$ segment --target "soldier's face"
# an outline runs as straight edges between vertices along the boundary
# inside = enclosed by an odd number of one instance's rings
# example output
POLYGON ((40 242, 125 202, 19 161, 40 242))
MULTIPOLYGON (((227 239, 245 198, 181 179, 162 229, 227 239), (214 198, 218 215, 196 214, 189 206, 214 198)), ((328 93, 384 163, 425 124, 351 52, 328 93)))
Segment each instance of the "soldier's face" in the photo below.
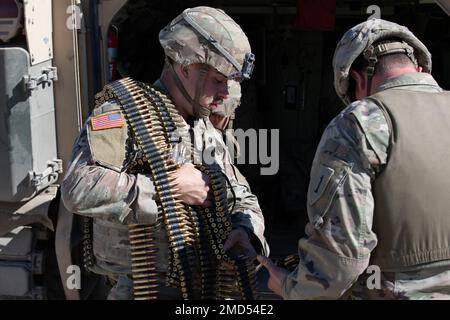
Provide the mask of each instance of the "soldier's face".
POLYGON ((211 110, 213 110, 217 108, 219 104, 221 104, 223 100, 227 98, 229 94, 228 87, 228 79, 220 73, 214 69, 210 68, 204 82, 203 93, 200 103, 203 106, 211 110))
MULTIPOLYGON (((213 68, 209 68, 203 82, 203 89, 199 98, 199 103, 203 106, 211 110, 215 109, 223 100, 227 98, 229 94, 228 89, 228 79, 223 75, 214 69, 213 68)), ((198 81, 200 80, 201 69, 201 65, 196 64, 196 65, 185 66, 184 73, 185 78, 183 80, 186 89, 190 96, 194 99, 196 93, 198 81)))

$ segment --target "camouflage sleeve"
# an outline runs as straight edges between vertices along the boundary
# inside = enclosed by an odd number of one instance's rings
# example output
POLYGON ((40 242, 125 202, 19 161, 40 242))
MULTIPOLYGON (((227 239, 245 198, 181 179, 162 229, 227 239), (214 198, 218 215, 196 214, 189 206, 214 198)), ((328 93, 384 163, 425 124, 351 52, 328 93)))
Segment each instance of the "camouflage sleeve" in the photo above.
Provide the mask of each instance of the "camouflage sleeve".
POLYGON ((244 177, 235 166, 231 165, 233 171, 236 178, 231 180, 232 187, 234 192, 235 199, 236 199, 232 217, 233 227, 243 227, 251 233, 251 240, 254 247, 257 252, 267 256, 269 255, 269 247, 264 235, 265 224, 264 223, 264 217, 260 208, 257 197, 251 191, 248 183, 244 177))
POLYGON ((308 210, 309 222, 306 228, 307 236, 299 241, 299 254, 300 262, 297 268, 285 278, 282 285, 284 299, 335 299, 341 297, 352 285, 368 266, 371 252, 377 244, 377 237, 372 231, 372 225, 374 202, 371 190, 371 184, 377 172, 386 162, 389 134, 385 118, 377 106, 365 101, 359 101, 352 104, 333 120, 324 132, 313 163, 311 174, 311 180, 308 192, 308 210))
POLYGON ((116 171, 99 165, 93 161, 87 137, 86 124, 80 133, 73 150, 71 162, 61 187, 62 200, 69 211, 85 216, 100 217, 113 221, 123 223, 154 223, 157 216, 157 206, 154 200, 155 192, 154 186, 149 177, 140 174, 134 175, 116 171))

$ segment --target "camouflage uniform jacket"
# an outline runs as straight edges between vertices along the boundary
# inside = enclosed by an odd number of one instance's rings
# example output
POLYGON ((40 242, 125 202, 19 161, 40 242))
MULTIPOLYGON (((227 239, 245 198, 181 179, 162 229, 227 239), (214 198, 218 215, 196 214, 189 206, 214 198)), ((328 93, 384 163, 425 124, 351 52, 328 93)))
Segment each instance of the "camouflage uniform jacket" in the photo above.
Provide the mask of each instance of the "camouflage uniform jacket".
MULTIPOLYGON (((112 241, 105 241, 105 245, 111 244, 112 248, 102 248, 102 252, 121 252, 115 262, 115 266, 110 264, 111 259, 105 258, 108 263, 103 263, 101 267, 107 270, 106 274, 124 275, 130 272, 130 263, 127 258, 121 259, 124 251, 129 258, 128 239, 123 239, 127 231, 126 225, 130 223, 155 223, 158 213, 155 188, 148 173, 130 173, 128 168, 137 147, 136 142, 130 139, 120 147, 127 151, 123 167, 117 171, 101 165, 94 159, 89 136, 91 114, 78 137, 73 148, 71 161, 62 186, 62 198, 67 209, 73 213, 94 218, 94 221, 100 221, 103 233, 113 237, 112 241), (122 229, 115 233, 114 229, 122 229)), ((233 205, 233 193, 236 200, 232 214, 233 228, 244 227, 252 234, 252 239, 255 246, 262 254, 268 255, 268 246, 264 236, 264 219, 256 196, 252 194, 247 183, 232 164, 225 144, 221 136, 212 125, 208 119, 200 119, 191 128, 186 122, 184 127, 193 132, 196 146, 200 151, 211 147, 215 149, 214 158, 228 178, 233 192, 228 192, 229 206, 233 205)), ((104 110, 119 110, 119 106, 114 103, 107 102, 98 108, 104 110)), ((158 266, 158 270, 166 270, 164 263, 158 266)), ((167 238, 163 234, 159 239, 162 242, 167 238)), ((181 144, 191 145, 183 139, 181 144)), ((168 243, 160 243, 163 248, 168 243)), ((94 234, 94 252, 96 247, 94 234)))
MULTIPOLYGON (((422 265, 415 269, 400 273, 380 273, 381 286, 375 289, 368 289, 367 282, 371 285, 375 284, 371 269, 366 271, 370 263, 370 254, 377 244, 377 236, 372 230, 374 199, 371 191, 372 185, 378 174, 387 163, 390 132, 385 117, 377 105, 366 99, 351 104, 338 115, 328 126, 323 135, 314 159, 308 193, 308 210, 309 222, 306 228, 307 237, 299 240, 299 252, 300 262, 297 268, 283 280, 282 285, 284 299, 334 299, 344 297, 371 299, 450 299, 450 269, 447 262, 422 265), (328 183, 320 181, 329 178, 328 183)), ((377 91, 395 88, 407 90, 434 92, 442 91, 430 74, 423 73, 413 73, 387 79, 377 91)))

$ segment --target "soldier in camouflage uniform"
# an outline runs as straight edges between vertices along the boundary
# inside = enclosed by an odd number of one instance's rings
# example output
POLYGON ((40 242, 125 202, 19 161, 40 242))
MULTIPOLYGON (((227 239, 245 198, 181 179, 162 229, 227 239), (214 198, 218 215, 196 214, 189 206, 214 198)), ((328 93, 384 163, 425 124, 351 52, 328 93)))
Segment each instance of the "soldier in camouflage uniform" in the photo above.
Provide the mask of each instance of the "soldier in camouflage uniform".
POLYGON ((211 110, 210 120, 216 129, 220 130, 233 129, 233 121, 235 117, 235 112, 237 108, 241 102, 241 87, 239 82, 233 81, 229 86, 229 94, 227 98, 223 100, 221 104, 219 104, 217 108, 211 110))
MULTIPOLYGON (((234 134, 233 125, 236 109, 241 105, 241 87, 239 82, 233 81, 229 87, 229 96, 220 103, 217 108, 211 110, 210 121, 219 133, 221 134, 231 156, 236 159, 240 156, 239 151, 240 153, 239 145, 234 134)), ((247 184, 247 180, 242 176, 236 167, 236 174, 241 176, 243 181, 247 184)))
POLYGON ((407 28, 388 21, 373 19, 362 23, 349 30, 337 45, 333 61, 336 91, 343 101, 349 105, 326 128, 315 156, 308 193, 308 209, 309 223, 306 228, 307 237, 299 240, 299 264, 292 273, 275 266, 267 258, 259 257, 271 273, 269 287, 285 299, 334 299, 339 298, 374 299, 450 299, 450 199, 447 194, 449 185, 447 160, 450 154, 446 148, 450 125, 450 93, 442 90, 431 75, 431 56, 427 49, 407 28))
MULTIPOLYGON (((208 178, 187 161, 192 160, 183 150, 191 148, 191 136, 198 151, 213 149, 214 158, 231 183, 228 194, 230 207, 235 202, 232 217, 233 229, 224 245, 225 250, 238 250, 250 256, 256 256, 256 252, 267 256, 268 248, 264 235, 264 220, 256 196, 251 193, 247 184, 235 170, 221 135, 209 120, 210 112, 229 98, 228 86, 240 86, 237 82, 249 78, 253 67, 253 58, 248 40, 241 28, 223 11, 207 7, 198 7, 184 11, 160 32, 159 38, 166 55, 166 63, 160 78, 154 85, 168 95, 185 121, 184 127, 188 129, 173 153, 178 162, 186 162, 174 174, 178 196, 185 204, 206 206, 210 204, 210 187, 208 178)), ((71 163, 62 186, 62 198, 67 209, 77 214, 93 218, 93 247, 95 262, 92 271, 107 276, 115 284, 108 299, 128 299, 132 298, 131 259, 127 224, 154 224, 158 216, 156 193, 150 174, 134 170, 131 164, 136 162, 140 153, 136 142, 131 138, 128 125, 95 131, 91 119, 112 112, 121 112, 118 103, 107 102, 95 109, 83 128, 74 146, 71 163)), ((164 286, 168 262, 167 258, 168 245, 166 232, 163 227, 156 236, 159 249, 157 270, 164 286)), ((160 291, 159 298, 180 298, 179 289, 166 288, 160 291)))

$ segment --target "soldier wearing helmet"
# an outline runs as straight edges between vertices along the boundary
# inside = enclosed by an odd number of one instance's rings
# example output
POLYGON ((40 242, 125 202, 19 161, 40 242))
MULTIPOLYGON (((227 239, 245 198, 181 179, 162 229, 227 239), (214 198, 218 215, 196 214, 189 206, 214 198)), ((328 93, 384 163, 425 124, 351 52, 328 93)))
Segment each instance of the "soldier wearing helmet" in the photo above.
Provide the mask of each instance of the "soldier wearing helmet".
POLYGON ((224 131, 224 130, 233 128, 233 121, 235 118, 235 114, 237 107, 239 107, 241 103, 241 87, 239 82, 235 81, 230 81, 229 88, 229 95, 227 99, 223 100, 221 104, 219 104, 217 108, 211 110, 210 120, 216 129, 224 131))
MULTIPOLYGON (((239 249, 242 254, 255 257, 257 252, 268 255, 268 247, 264 235, 264 219, 257 200, 242 177, 237 175, 222 137, 216 130, 209 119, 210 114, 221 105, 229 103, 229 85, 240 86, 237 82, 249 79, 252 72, 254 59, 247 37, 237 23, 221 10, 207 7, 196 7, 184 11, 160 31, 159 39, 166 55, 166 61, 160 78, 153 86, 167 95, 185 122, 182 127, 187 128, 185 135, 181 134, 180 143, 173 149, 172 157, 183 164, 173 175, 173 184, 177 189, 177 198, 187 205, 208 206, 211 200, 210 180, 190 162, 192 160, 185 150, 191 148, 191 136, 198 151, 213 150, 214 159, 228 179, 232 189, 228 194, 230 206, 234 203, 232 214, 233 229, 224 245, 225 250, 239 249)), ((66 207, 74 213, 93 218, 93 252, 96 262, 90 268, 93 272, 106 275, 114 285, 108 299, 131 299, 132 292, 130 247, 128 237, 128 224, 155 224, 158 216, 158 207, 155 188, 149 173, 133 167, 139 160, 139 149, 126 124, 120 128, 113 125, 111 129, 95 130, 91 122, 92 118, 115 112, 122 112, 118 103, 109 101, 94 110, 80 134, 75 144, 71 163, 62 186, 62 198, 66 207)), ((168 262, 167 253, 168 249, 167 236, 163 228, 155 236, 158 246, 158 263, 156 268, 164 285, 168 262)), ((160 291, 158 298, 181 298, 180 290, 167 287, 160 291)))
POLYGON ((333 60, 335 89, 340 97, 348 106, 328 125, 322 137, 313 163, 308 194, 308 209, 309 223, 306 228, 307 237, 299 241, 299 266, 291 273, 275 266, 263 257, 258 258, 268 267, 271 274, 269 285, 275 292, 287 299, 341 298, 346 297, 369 299, 450 299, 450 217, 448 213, 450 202, 447 192, 450 186, 447 167, 450 120, 450 93, 441 89, 431 75, 431 55, 423 44, 407 28, 385 20, 373 19, 362 23, 349 30, 337 45, 333 60))
POLYGON ((223 11, 205 7, 200 7, 182 13, 160 32, 159 39, 166 55, 166 67, 162 77, 167 76, 167 81, 172 81, 183 96, 187 105, 184 112, 197 117, 208 117, 213 109, 217 107, 217 101, 213 100, 210 107, 199 102, 206 90, 203 86, 208 75, 212 74, 216 75, 215 81, 228 85, 228 80, 236 80, 241 81, 250 78, 253 68, 254 56, 250 50, 250 45, 246 36, 240 27, 228 16, 223 11), (182 76, 188 66, 194 66, 198 74, 195 80, 184 81, 182 76))
MULTIPOLYGON (((237 159, 240 155, 240 151, 239 144, 234 134, 233 126, 236 110, 241 105, 241 87, 239 81, 231 81, 229 85, 229 95, 227 99, 223 100, 221 104, 219 104, 217 108, 211 110, 209 118, 211 122, 218 132, 221 134, 231 156, 237 159)), ((241 182, 248 185, 247 181, 237 168, 235 168, 236 175, 240 177, 241 182)))

